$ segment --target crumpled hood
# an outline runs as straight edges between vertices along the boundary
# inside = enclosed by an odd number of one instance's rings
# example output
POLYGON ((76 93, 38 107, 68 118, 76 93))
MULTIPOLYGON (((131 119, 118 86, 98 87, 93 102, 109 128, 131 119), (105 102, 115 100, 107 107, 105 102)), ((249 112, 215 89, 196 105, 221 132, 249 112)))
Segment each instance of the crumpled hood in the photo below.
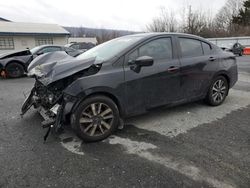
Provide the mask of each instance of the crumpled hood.
POLYGON ((40 65, 48 63, 55 62, 62 60, 65 60, 72 59, 72 57, 68 55, 68 54, 63 51, 58 51, 56 52, 46 53, 35 58, 29 65, 27 69, 28 73, 30 71, 37 66, 40 65))
POLYGON ((31 76, 35 75, 44 85, 48 85, 51 83, 74 74, 88 68, 95 63, 95 58, 88 59, 84 60, 80 60, 76 58, 72 57, 68 55, 64 52, 52 52, 54 53, 50 53, 39 56, 39 57, 32 61, 28 68, 28 75, 31 76))

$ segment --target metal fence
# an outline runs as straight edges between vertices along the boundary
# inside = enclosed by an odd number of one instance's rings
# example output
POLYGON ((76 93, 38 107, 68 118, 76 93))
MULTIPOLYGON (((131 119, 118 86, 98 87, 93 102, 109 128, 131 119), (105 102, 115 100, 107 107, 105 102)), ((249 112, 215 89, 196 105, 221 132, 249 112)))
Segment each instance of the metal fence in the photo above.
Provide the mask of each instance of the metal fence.
POLYGON ((220 47, 230 47, 234 45, 232 44, 239 43, 244 46, 246 47, 250 47, 250 37, 229 37, 227 38, 210 38, 206 39, 213 43, 220 47))

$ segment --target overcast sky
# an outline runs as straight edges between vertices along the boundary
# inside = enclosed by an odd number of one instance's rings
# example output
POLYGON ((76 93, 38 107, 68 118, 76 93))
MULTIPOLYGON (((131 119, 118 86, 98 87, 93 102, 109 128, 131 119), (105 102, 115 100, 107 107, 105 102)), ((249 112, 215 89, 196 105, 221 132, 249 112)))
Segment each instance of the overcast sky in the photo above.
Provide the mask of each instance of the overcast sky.
POLYGON ((20 22, 31 22, 52 23, 56 23, 65 26, 78 26, 100 28, 121 29, 139 31, 145 30, 145 25, 149 23, 152 19, 158 15, 161 7, 165 7, 169 10, 176 12, 182 11, 183 7, 190 5, 196 9, 201 9, 205 11, 211 10, 214 15, 224 4, 226 0, 122 0, 124 1, 118 0, 0 0, 0 17, 20 22))

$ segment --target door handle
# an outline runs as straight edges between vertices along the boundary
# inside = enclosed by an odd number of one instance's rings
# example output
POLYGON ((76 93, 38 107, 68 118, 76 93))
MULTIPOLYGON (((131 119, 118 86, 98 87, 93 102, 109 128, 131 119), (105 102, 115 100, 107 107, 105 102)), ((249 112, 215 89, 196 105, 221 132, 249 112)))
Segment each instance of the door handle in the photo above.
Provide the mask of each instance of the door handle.
POLYGON ((179 67, 173 66, 170 67, 166 70, 170 73, 173 73, 179 70, 179 67))
POLYGON ((215 57, 211 57, 210 56, 209 61, 215 61, 217 59, 215 57))

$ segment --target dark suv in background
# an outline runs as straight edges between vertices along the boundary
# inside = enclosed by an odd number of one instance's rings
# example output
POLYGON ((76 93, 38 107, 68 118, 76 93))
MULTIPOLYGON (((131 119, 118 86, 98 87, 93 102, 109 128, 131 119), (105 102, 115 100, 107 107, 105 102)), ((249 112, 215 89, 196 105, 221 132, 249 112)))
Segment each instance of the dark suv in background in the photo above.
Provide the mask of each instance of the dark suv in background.
POLYGON ((239 43, 236 43, 231 46, 232 47, 227 48, 223 47, 222 49, 226 51, 232 52, 233 54, 241 56, 244 54, 244 49, 245 47, 239 43))

